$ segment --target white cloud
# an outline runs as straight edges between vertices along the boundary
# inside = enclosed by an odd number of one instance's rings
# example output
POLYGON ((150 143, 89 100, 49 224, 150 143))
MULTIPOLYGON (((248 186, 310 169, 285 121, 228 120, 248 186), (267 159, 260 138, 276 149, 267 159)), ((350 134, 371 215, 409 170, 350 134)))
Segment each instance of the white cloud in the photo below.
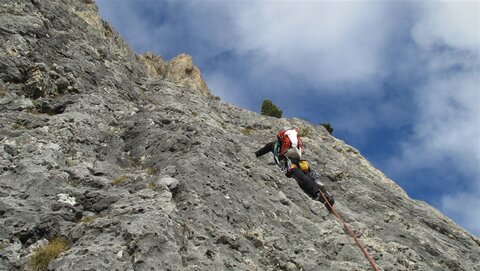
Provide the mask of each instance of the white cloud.
POLYGON ((260 67, 255 67, 256 72, 269 72, 277 70, 285 70, 294 76, 308 81, 311 85, 356 82, 365 82, 371 80, 380 80, 382 76, 382 55, 388 24, 383 12, 385 8, 381 3, 349 2, 322 2, 308 1, 301 4, 287 1, 281 2, 258 1, 252 3, 241 10, 235 11, 239 14, 235 21, 235 26, 241 38, 240 43, 237 48, 244 51, 257 50, 263 53, 265 60, 260 67), (374 28, 376 35, 367 34, 374 28))
POLYGON ((453 218, 460 224, 471 231, 476 237, 480 236, 480 213, 478 210, 478 206, 480 206, 480 200, 479 193, 480 189, 478 188, 472 192, 465 192, 446 196, 442 198, 441 205, 443 211, 449 216, 453 218))
POLYGON ((480 97, 480 2, 474 1, 466 2, 446 1, 444 2, 429 2, 422 7, 419 14, 419 20, 412 29, 412 37, 418 47, 418 56, 426 64, 418 68, 427 74, 426 81, 415 90, 414 100, 417 116, 413 125, 413 135, 402 143, 402 151, 389 162, 392 171, 399 171, 433 168, 451 169, 467 178, 467 183, 461 185, 468 190, 443 197, 439 208, 453 217, 458 218, 460 223, 475 234, 480 234, 480 213, 473 206, 480 206, 480 97))
POLYGON ((436 45, 446 45, 455 48, 461 48, 469 50, 476 50, 478 53, 480 26, 480 3, 477 1, 440 1, 442 2, 424 4, 421 8, 423 9, 421 21, 413 28, 412 34, 417 44, 425 48, 429 48, 436 45))
POLYGON ((237 82, 228 77, 221 73, 210 73, 206 79, 208 83, 209 88, 215 90, 215 94, 222 97, 226 101, 240 105, 247 105, 249 97, 245 94, 245 90, 243 90, 238 86, 237 82))
POLYGON ((425 6, 423 15, 418 23, 413 27, 412 34, 420 49, 418 54, 426 60, 426 65, 421 68, 427 72, 427 81, 417 89, 414 98, 417 108, 417 117, 414 126, 414 134, 410 140, 404 143, 402 161, 410 166, 431 166, 436 163, 452 160, 460 168, 469 172, 480 182, 478 167, 480 163, 480 49, 479 29, 480 19, 478 12, 479 2, 462 2, 455 5, 450 2, 438 2, 434 9, 431 3, 425 6), (444 49, 435 49, 431 47, 439 47, 444 49))
POLYGON ((417 113, 411 138, 403 143, 400 161, 397 161, 400 170, 409 169, 427 168, 442 164, 454 164, 454 166, 480 181, 479 171, 480 157, 480 98, 478 73, 471 72, 457 75, 440 74, 431 77, 429 82, 417 90, 414 100, 417 106, 417 113))

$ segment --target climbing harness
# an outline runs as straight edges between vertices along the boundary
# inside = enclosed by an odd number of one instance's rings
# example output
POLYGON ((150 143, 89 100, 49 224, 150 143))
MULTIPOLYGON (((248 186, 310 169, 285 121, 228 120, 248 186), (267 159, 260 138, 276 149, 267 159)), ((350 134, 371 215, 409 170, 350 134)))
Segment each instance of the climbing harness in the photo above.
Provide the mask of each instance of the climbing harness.
POLYGON ((292 164, 291 160, 287 157, 284 157, 280 160, 279 161, 277 157, 276 160, 277 165, 283 173, 287 173, 290 168, 292 168, 292 164))
POLYGON ((374 271, 378 271, 378 269, 375 264, 373 260, 360 242, 355 236, 355 235, 351 229, 349 228, 347 223, 343 220, 330 203, 322 191, 320 190, 319 192, 324 199, 325 201, 331 209, 336 218, 343 224, 344 228, 348 233, 354 240, 357 245, 361 250, 369 262, 372 267, 374 271))

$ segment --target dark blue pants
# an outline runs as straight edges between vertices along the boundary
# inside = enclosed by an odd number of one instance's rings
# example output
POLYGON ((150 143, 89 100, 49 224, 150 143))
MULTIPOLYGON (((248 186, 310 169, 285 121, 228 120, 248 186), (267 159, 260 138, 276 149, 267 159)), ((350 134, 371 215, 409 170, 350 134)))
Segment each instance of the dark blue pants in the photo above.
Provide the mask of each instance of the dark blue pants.
POLYGON ((302 190, 308 195, 313 198, 317 197, 319 194, 320 188, 318 184, 316 182, 309 174, 305 174, 303 171, 298 168, 295 168, 290 171, 289 176, 295 179, 302 190))

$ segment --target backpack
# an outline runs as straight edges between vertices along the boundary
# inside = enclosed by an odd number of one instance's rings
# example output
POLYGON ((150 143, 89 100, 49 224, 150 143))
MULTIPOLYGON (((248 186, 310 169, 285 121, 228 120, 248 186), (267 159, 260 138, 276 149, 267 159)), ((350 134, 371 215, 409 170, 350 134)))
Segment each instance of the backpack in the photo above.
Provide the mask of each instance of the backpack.
POLYGON ((287 150, 293 147, 297 147, 300 151, 302 154, 304 150, 304 149, 300 136, 298 136, 299 132, 298 128, 293 128, 295 129, 289 129, 280 131, 277 135, 277 140, 275 145, 276 149, 274 152, 275 154, 275 152, 279 155, 284 155, 287 150))

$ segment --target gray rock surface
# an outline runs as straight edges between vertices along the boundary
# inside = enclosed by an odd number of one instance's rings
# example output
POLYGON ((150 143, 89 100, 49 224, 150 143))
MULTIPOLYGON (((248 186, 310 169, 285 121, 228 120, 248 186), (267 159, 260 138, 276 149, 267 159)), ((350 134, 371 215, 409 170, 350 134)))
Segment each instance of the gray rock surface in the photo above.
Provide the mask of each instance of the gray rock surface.
MULTIPOLYGON (((322 181, 336 197, 336 209, 349 224, 381 270, 480 270, 480 241, 427 204, 409 198, 404 191, 364 159, 357 150, 330 135, 323 127, 298 119, 279 119, 263 116, 234 106, 207 95, 150 74, 148 65, 133 53, 109 25, 100 19, 91 1, 44 0, 5 0, 0 3, 0 220, 0 270, 29 270, 27 264, 33 250, 55 236, 64 236, 71 246, 49 265, 49 270, 370 270, 368 262, 338 221, 320 204, 308 198, 292 179, 286 178, 268 157, 256 159, 253 152, 271 140, 282 126, 299 126, 305 133, 306 157, 322 177, 322 181)), ((182 78, 181 70, 171 78, 182 78)))
POLYGON ((211 94, 206 83, 201 75, 199 68, 193 64, 192 57, 186 54, 180 54, 166 63, 161 56, 156 56, 148 52, 147 53, 140 55, 140 60, 146 65, 148 76, 157 77, 175 84, 180 87, 186 88, 191 91, 200 95, 211 96, 211 94))

